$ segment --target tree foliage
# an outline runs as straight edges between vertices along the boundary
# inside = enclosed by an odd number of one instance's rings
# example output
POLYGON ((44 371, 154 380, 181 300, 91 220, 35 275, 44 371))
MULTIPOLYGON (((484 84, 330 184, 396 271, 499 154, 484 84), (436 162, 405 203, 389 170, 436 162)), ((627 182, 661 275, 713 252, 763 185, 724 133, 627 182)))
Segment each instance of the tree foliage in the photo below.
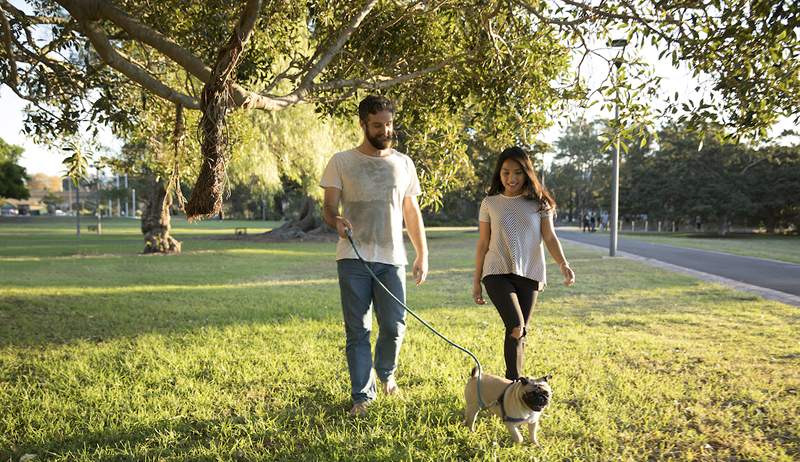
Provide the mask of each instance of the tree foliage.
MULTIPOLYGON (((734 142, 724 136, 720 129, 706 132, 703 139, 685 126, 675 123, 660 130, 658 144, 636 144, 622 157, 620 180, 620 215, 632 218, 647 217, 650 223, 665 222, 692 223, 698 216, 703 223, 716 223, 723 234, 732 223, 754 227, 762 226, 771 231, 800 228, 800 201, 797 194, 800 189, 800 146, 785 146, 770 144, 759 147, 734 142)), ((607 176, 598 182, 596 177, 586 174, 586 165, 602 165, 601 172, 609 172, 607 152, 596 147, 601 146, 599 131, 590 131, 585 128, 596 124, 577 122, 557 144, 559 152, 548 176, 548 186, 560 200, 562 211, 565 205, 582 215, 584 209, 609 210, 607 176), (577 199, 581 191, 590 191, 597 196, 588 195, 580 207, 577 199)))
MULTIPOLYGON (((712 94, 692 102, 676 94, 666 112, 676 111, 693 128, 715 121, 736 135, 761 135, 780 116, 797 116, 800 95, 798 21, 800 6, 794 1, 743 0, 702 2, 635 0, 608 0, 598 4, 573 0, 527 1, 415 0, 279 1, 246 0, 235 5, 218 0, 200 2, 125 0, 28 0, 24 11, 5 0, 0 0, 3 44, 0 79, 19 96, 31 102, 25 127, 39 138, 50 138, 106 123, 116 130, 133 130, 157 98, 201 115, 191 126, 199 127, 198 146, 189 150, 200 170, 191 214, 204 215, 219 207, 222 185, 232 148, 229 116, 241 108, 278 111, 307 102, 328 115, 354 114, 354 102, 367 91, 383 92, 397 99, 402 110, 399 124, 407 131, 404 146, 420 165, 430 205, 471 173, 467 145, 477 137, 494 137, 486 143, 528 144, 555 110, 568 101, 589 99, 581 64, 587 56, 607 56, 606 40, 621 33, 637 48, 650 43, 676 64, 684 63, 712 83, 712 94), (577 75, 565 75, 571 58, 579 60, 577 75)), ((634 58, 609 74, 610 80, 597 88, 607 106, 620 102, 621 117, 610 126, 614 136, 644 139, 643 124, 653 116, 646 98, 659 96, 659 81, 644 63, 634 58)))
MULTIPOLYGON (((540 27, 517 5, 501 3, 443 2, 271 2, 247 1, 237 10, 222 2, 207 2, 184 9, 174 2, 129 1, 117 3, 66 0, 55 2, 30 2, 36 14, 29 16, 5 2, 1 3, 13 38, 5 53, 21 59, 7 61, 3 80, 19 95, 34 102, 26 127, 41 137, 79 129, 81 121, 110 123, 118 128, 137 125, 137 105, 126 104, 133 94, 148 102, 153 94, 187 109, 202 109, 201 145, 202 149, 201 178, 211 178, 215 195, 230 155, 226 127, 230 111, 247 107, 275 111, 309 101, 328 115, 353 114, 354 103, 366 91, 386 91, 408 110, 404 124, 411 133, 429 135, 423 147, 416 137, 409 146, 419 146, 420 152, 409 152, 418 159, 432 159, 424 168, 433 190, 455 176, 425 169, 451 164, 451 158, 463 158, 463 149, 446 144, 454 140, 453 123, 462 125, 478 115, 501 130, 507 121, 539 127, 544 113, 561 94, 550 85, 566 67, 568 56, 549 26, 540 27), (53 39, 46 45, 27 42, 25 32, 44 26, 53 39), (44 49, 55 48, 66 58, 51 62, 44 49), (441 116, 430 126, 427 111, 441 116), (130 88, 131 81, 145 92, 130 88)), ((198 180, 195 192, 206 185, 198 180)))
POLYGON ((25 168, 18 165, 17 163, 24 151, 22 147, 9 144, 0 138, 0 198, 26 199, 30 197, 26 182, 28 178, 25 168))
POLYGON ((658 149, 650 151, 634 162, 628 157, 623 167, 620 209, 624 215, 646 214, 653 220, 667 220, 690 221, 699 216, 704 223, 716 223, 723 233, 732 222, 754 226, 762 225, 772 231, 782 228, 797 228, 800 223, 800 202, 796 193, 800 188, 800 147, 771 145, 756 148, 740 143, 730 142, 718 133, 707 133, 699 151, 700 140, 696 134, 687 131, 685 127, 672 125, 661 131, 658 149))
POLYGON ((601 135, 605 130, 607 125, 606 121, 590 121, 579 119, 565 130, 564 134, 556 141, 554 163, 551 167, 548 184, 560 204, 560 208, 568 213, 569 217, 582 216, 586 210, 596 210, 600 208, 607 208, 609 203, 610 165, 608 153, 601 141, 601 135))

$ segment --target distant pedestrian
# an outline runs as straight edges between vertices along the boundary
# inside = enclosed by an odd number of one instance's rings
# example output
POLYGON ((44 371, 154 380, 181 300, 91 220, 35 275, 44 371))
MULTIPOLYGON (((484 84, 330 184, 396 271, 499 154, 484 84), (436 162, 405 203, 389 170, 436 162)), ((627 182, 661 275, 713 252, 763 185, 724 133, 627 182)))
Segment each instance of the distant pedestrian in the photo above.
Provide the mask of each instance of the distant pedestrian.
POLYGON ((701 230, 702 225, 701 218, 698 214, 695 219, 695 227, 697 232, 700 232, 701 230))

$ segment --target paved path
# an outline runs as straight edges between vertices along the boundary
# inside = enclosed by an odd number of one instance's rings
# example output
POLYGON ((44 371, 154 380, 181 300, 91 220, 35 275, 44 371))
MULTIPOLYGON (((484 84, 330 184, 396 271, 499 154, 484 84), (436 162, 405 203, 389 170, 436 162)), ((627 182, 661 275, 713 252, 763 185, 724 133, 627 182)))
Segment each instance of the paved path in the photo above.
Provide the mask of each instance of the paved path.
MULTIPOLYGON (((749 285, 765 288, 800 297, 800 265, 718 252, 650 243, 633 239, 620 234, 618 238, 618 250, 623 252, 716 276, 749 285)), ((560 238, 601 247, 607 250, 609 245, 609 234, 585 233, 560 228, 557 232, 560 238)))

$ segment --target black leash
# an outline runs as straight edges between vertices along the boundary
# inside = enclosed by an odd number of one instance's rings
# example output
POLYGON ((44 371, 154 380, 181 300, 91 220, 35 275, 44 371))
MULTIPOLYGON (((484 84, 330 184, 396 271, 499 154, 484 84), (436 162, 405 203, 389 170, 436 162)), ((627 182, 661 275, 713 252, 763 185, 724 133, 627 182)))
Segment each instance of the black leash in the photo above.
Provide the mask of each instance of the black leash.
POLYGON ((465 353, 473 359, 477 366, 478 375, 477 376, 477 393, 479 406, 482 410, 487 407, 482 399, 480 389, 480 383, 482 375, 482 367, 477 357, 472 352, 450 340, 434 328, 394 295, 379 279, 374 273, 367 262, 361 256, 352 238, 352 232, 349 228, 345 228, 346 236, 358 258, 367 270, 375 282, 377 282, 383 289, 409 313, 416 319, 435 334, 452 346, 465 353))

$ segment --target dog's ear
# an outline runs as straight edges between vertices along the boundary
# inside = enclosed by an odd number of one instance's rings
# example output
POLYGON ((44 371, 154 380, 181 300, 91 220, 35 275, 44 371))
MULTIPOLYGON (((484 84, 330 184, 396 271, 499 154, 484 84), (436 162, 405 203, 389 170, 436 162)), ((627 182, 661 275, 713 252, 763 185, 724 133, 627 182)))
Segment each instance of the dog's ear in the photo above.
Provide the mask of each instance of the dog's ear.
POLYGON ((551 373, 546 375, 538 379, 535 380, 538 382, 549 382, 549 381, 552 377, 551 373))
POLYGON ((527 377, 520 377, 518 380, 524 385, 528 385, 530 381, 527 377))

